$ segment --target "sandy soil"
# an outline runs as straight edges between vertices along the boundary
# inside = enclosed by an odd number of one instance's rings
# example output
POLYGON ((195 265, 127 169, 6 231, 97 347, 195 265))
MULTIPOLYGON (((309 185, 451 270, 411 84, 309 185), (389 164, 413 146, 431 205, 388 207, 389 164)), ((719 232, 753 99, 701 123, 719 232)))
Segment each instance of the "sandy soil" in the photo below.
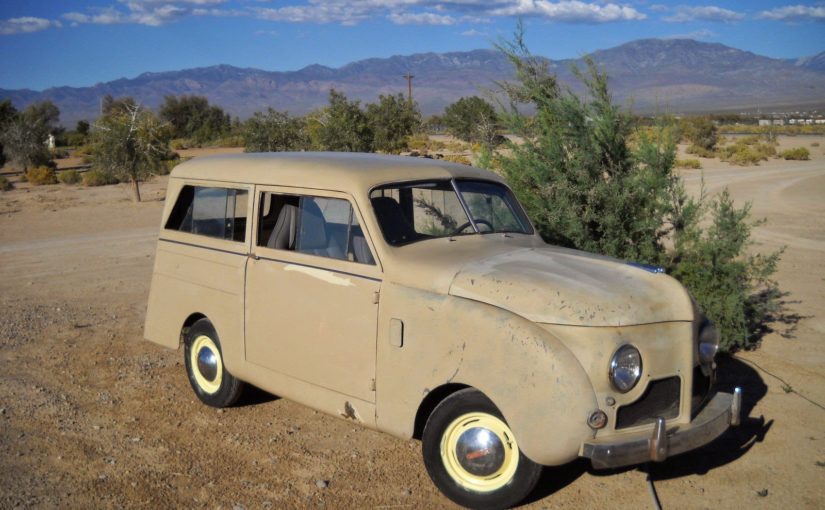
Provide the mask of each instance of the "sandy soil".
MULTIPOLYGON (((24 184, 0 197, 0 507, 79 508, 93 507, 324 508, 439 508, 452 506, 432 486, 421 463, 419 442, 398 440, 259 392, 250 392, 239 406, 219 412, 197 402, 188 384, 180 352, 165 350, 141 339, 156 236, 165 192, 164 178, 143 185, 144 203, 132 204, 126 187, 79 188, 59 185, 31 188, 24 184)), ((825 503, 825 245, 825 159, 820 148, 811 148, 815 160, 804 162, 771 161, 757 167, 739 168, 704 159, 704 170, 683 172, 689 189, 696 193, 702 178, 709 193, 728 187, 738 201, 754 200, 754 215, 770 220, 754 232, 761 251, 788 246, 777 275, 789 305, 788 324, 775 324, 776 331, 766 336, 761 349, 721 362, 721 386, 744 385, 746 421, 710 446, 649 469, 664 508, 822 508, 825 503)), ((582 461, 547 471, 528 508, 640 508, 652 506, 645 482, 648 468, 595 473, 582 461)), ((799 137, 781 142, 792 146, 825 140, 799 137)))

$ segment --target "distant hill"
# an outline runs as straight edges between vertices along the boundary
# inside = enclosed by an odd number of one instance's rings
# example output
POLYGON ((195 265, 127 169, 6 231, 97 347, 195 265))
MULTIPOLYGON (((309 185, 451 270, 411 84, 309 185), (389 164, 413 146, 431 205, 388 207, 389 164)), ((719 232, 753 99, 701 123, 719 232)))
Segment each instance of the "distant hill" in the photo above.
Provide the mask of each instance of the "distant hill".
POLYGON ((798 59, 795 63, 797 65, 807 69, 821 72, 825 72, 825 51, 810 57, 806 57, 798 59))
MULTIPOLYGON (((62 123, 72 127, 77 120, 96 118, 101 98, 108 93, 115 97, 128 95, 151 107, 157 107, 166 95, 196 94, 204 96, 233 115, 245 118, 269 106, 300 115, 325 104, 330 87, 342 91, 349 97, 367 102, 374 101, 381 94, 406 93, 406 83, 402 76, 408 72, 414 75, 414 97, 425 114, 440 113, 445 106, 461 97, 496 88, 495 82, 512 78, 513 70, 506 58, 495 50, 476 50, 466 52, 428 53, 361 60, 335 69, 315 64, 296 71, 268 71, 224 65, 168 72, 146 73, 131 79, 124 78, 88 87, 56 87, 41 91, 0 89, 0 98, 10 98, 18 108, 38 100, 49 99, 59 105, 62 123)), ((687 39, 646 39, 627 43, 611 49, 596 51, 590 56, 609 73, 613 94, 620 102, 632 102, 635 111, 698 111, 825 103, 825 53, 793 61, 769 58, 719 44, 705 43, 687 39)), ((571 64, 582 64, 581 59, 547 61, 561 81, 577 88, 569 69, 571 64)))

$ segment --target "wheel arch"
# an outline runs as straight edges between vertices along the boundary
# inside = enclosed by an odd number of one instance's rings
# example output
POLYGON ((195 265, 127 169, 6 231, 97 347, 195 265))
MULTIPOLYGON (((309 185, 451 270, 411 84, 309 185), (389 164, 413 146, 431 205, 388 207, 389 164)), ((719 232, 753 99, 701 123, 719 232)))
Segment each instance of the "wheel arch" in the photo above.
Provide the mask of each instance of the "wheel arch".
POLYGON ((444 400, 451 395, 461 390, 472 387, 465 384, 457 383, 448 383, 437 387, 427 393, 420 403, 415 417, 413 433, 413 438, 418 439, 422 438, 424 428, 430 416, 435 408, 444 400))
POLYGON ((179 343, 179 347, 184 344, 185 340, 190 328, 198 321, 202 319, 206 319, 209 320, 205 314, 198 312, 196 312, 189 315, 185 320, 182 325, 180 332, 179 343))

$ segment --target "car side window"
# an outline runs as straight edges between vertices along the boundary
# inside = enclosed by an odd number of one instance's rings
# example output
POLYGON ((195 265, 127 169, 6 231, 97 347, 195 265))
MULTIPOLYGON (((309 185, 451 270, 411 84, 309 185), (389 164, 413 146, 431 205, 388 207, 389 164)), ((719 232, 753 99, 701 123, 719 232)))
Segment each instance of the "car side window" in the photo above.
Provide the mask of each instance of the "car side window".
POLYGON ((179 195, 164 229, 186 232, 216 238, 241 242, 245 241, 245 234, 247 218, 248 191, 239 189, 197 186, 185 185, 179 195))
POLYGON ((264 192, 260 196, 258 246, 297 252, 360 263, 371 264, 375 263, 350 202, 343 199, 309 196, 286 195, 264 192))

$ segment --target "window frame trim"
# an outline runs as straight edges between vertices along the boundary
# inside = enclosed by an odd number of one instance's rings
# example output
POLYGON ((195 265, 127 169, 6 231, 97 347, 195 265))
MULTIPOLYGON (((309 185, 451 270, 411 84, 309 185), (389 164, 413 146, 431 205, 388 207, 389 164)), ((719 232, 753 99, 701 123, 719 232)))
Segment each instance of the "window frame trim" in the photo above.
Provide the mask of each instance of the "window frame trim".
POLYGON ((383 265, 374 243, 372 234, 365 222, 357 200, 349 193, 338 191, 322 189, 269 185, 255 185, 254 190, 252 239, 250 239, 250 253, 261 259, 288 264, 292 263, 299 265, 370 278, 379 281, 383 279, 383 265), (375 264, 367 264, 343 259, 339 259, 295 251, 270 248, 258 245, 260 210, 262 206, 262 195, 266 192, 276 194, 303 197, 332 198, 347 200, 361 228, 375 264))
POLYGON ((254 192, 254 185, 232 181, 217 181, 197 179, 170 179, 170 184, 167 188, 167 200, 174 194, 175 203, 171 204, 165 211, 158 238, 162 240, 173 241, 191 246, 200 246, 210 249, 248 255, 250 251, 252 221, 250 219, 253 212, 253 200, 248 200, 246 209, 247 219, 245 230, 244 241, 238 241, 168 228, 166 226, 178 199, 185 186, 216 188, 247 191, 248 195, 254 192), (176 189, 172 189, 171 182, 176 181, 176 189))

